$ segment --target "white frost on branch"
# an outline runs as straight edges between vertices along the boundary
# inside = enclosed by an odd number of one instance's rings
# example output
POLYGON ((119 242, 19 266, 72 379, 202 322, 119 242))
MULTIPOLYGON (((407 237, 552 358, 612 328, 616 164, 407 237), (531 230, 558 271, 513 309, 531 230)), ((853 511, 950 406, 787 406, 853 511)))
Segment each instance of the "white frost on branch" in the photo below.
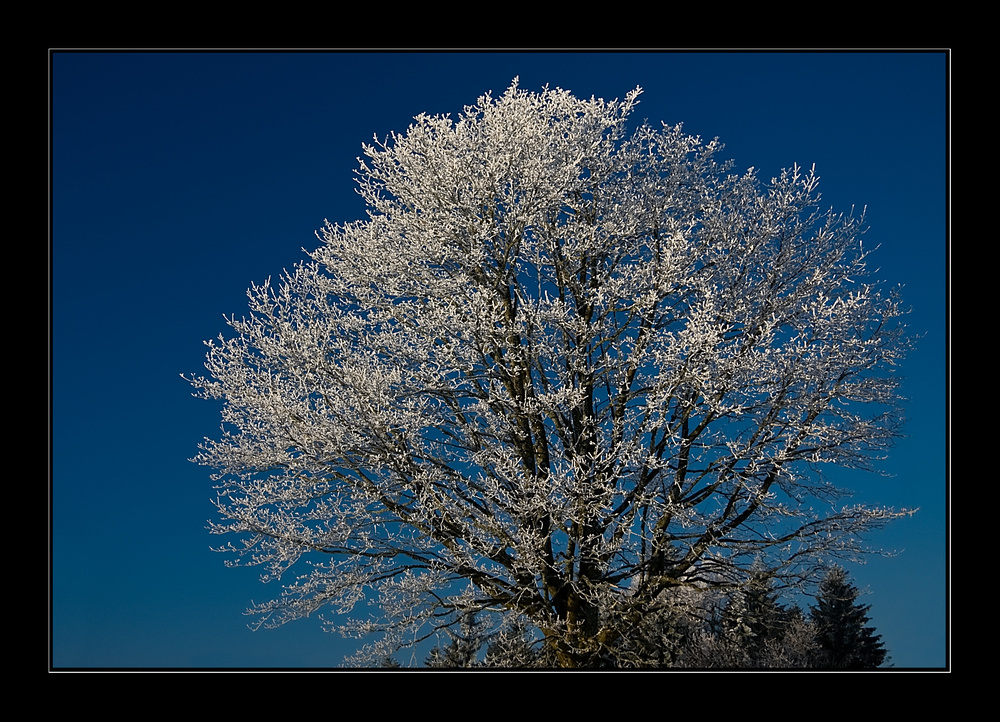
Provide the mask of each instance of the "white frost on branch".
POLYGON ((678 588, 738 583, 754 563, 785 579, 807 581, 832 558, 858 553, 858 535, 901 514, 891 510, 828 506, 840 495, 817 474, 817 463, 868 469, 899 433, 896 365, 907 348, 898 297, 866 279, 863 220, 820 209, 816 172, 795 167, 762 185, 753 170, 739 176, 714 158, 721 146, 686 135, 677 127, 627 129, 639 90, 619 101, 581 100, 558 88, 528 93, 513 85, 499 99, 486 95, 457 118, 419 115, 406 133, 366 146, 357 179, 370 219, 321 229, 322 246, 278 283, 251 287, 249 317, 227 319, 234 333, 208 344, 207 376, 190 379, 202 397, 224 401, 222 436, 205 442, 196 460, 216 469, 218 519, 210 530, 240 538, 224 548, 285 584, 279 598, 253 608, 264 624, 278 624, 327 608, 350 617, 343 629, 356 635, 376 634, 375 656, 418 640, 474 611, 502 629, 534 628, 558 664, 579 665, 612 655, 630 629, 678 588))

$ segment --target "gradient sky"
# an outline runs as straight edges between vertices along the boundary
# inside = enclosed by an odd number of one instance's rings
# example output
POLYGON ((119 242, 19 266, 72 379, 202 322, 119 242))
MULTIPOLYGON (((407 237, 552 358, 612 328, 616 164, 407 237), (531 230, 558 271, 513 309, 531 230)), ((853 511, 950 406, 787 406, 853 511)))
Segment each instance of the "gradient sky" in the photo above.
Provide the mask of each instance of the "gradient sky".
POLYGON ((723 141, 738 170, 755 166, 765 180, 794 163, 817 166, 824 201, 842 211, 866 205, 879 279, 904 286, 911 331, 922 338, 904 364, 907 434, 879 467, 886 475, 853 473, 837 476, 862 502, 921 510, 868 539, 872 547, 898 552, 849 569, 897 668, 943 667, 947 660, 947 613, 946 322, 948 130, 947 56, 943 53, 51 53, 51 665, 56 668, 330 667, 338 664, 354 643, 323 632, 318 619, 303 620, 272 631, 249 631, 244 608, 280 592, 259 582, 253 569, 226 569, 205 528, 214 495, 208 469, 189 463, 203 437, 219 432, 219 406, 194 398, 180 375, 201 372, 206 340, 226 330, 222 315, 245 312, 247 287, 292 266, 319 244, 313 233, 324 221, 345 222, 365 215, 353 182, 362 143, 404 129, 419 112, 456 114, 488 90, 500 95, 517 75, 523 89, 559 86, 583 97, 619 98, 638 85, 644 89, 636 118, 685 124, 686 132, 723 141))

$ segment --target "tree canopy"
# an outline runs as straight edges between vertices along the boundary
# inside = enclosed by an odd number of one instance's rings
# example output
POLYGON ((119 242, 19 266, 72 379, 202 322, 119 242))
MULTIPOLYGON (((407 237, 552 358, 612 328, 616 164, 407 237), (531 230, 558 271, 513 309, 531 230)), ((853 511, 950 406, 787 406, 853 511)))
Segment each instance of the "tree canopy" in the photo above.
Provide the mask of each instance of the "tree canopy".
POLYGON ((562 89, 521 90, 515 82, 500 98, 487 94, 457 117, 419 115, 406 132, 366 146, 357 179, 370 217, 320 230, 321 246, 283 279, 250 288, 250 315, 227 319, 233 331, 208 344, 207 376, 190 379, 203 397, 223 401, 221 438, 206 441, 196 460, 216 469, 218 518, 211 531, 237 537, 224 548, 284 584, 280 597, 252 608, 263 624, 277 625, 327 608, 340 631, 372 640, 358 659, 369 663, 425 637, 469 622, 535 639, 555 666, 641 665, 633 639, 646 621, 700 590, 743 586, 762 571, 785 587, 817 582, 830 561, 862 552, 859 535, 906 512, 852 505, 820 473, 823 464, 868 469, 898 434, 900 415, 894 367, 907 349, 898 296, 868 278, 863 218, 821 208, 815 172, 795 166, 767 182, 715 159, 722 145, 685 134, 681 127, 629 123, 640 90, 615 101, 578 99, 562 89))

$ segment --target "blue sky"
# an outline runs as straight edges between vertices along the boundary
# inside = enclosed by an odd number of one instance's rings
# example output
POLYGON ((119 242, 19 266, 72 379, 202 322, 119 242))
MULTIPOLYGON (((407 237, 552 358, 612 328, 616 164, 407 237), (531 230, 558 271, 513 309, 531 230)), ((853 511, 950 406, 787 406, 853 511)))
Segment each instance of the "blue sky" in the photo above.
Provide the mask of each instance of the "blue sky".
POLYGON ((946 662, 947 629, 946 302, 948 135, 947 57, 942 53, 96 53, 54 52, 51 56, 51 663, 56 667, 308 667, 337 665, 354 644, 321 631, 319 620, 308 619, 271 631, 250 632, 242 610, 279 592, 260 583, 253 569, 226 569, 204 526, 213 513, 210 471, 189 462, 202 438, 219 431, 219 406, 196 399, 179 375, 202 370, 205 341, 226 329, 222 315, 245 311, 247 287, 292 266, 319 243, 312 233, 324 223, 359 219, 365 212, 353 182, 362 143, 404 129, 418 112, 456 114, 487 90, 500 94, 516 75, 529 91, 547 84, 609 99, 643 87, 637 118, 683 124, 688 133, 720 139, 739 170, 754 166, 766 180, 792 164, 816 165, 825 202, 841 210, 866 205, 879 279, 904 286, 911 331, 923 337, 904 365, 907 435, 879 467, 885 476, 857 473, 838 477, 865 502, 921 510, 870 537, 871 546, 899 552, 849 569, 897 667, 942 667, 946 662))

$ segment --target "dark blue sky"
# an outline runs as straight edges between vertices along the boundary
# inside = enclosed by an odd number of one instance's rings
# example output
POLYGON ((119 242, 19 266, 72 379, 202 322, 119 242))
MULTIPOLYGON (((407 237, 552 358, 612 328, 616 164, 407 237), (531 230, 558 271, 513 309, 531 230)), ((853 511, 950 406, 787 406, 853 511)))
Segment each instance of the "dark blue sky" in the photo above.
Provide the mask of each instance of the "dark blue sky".
POLYGON ((488 89, 499 95, 516 75, 528 91, 550 85, 609 99, 643 86, 638 118, 684 124, 687 132, 726 143, 723 155, 769 179, 785 166, 816 164, 825 201, 840 210, 866 205, 879 278, 902 285, 913 310, 907 324, 923 338, 904 366, 908 435, 878 467, 888 476, 854 473, 837 477, 867 503, 920 508, 920 512, 871 537, 871 546, 900 552, 850 568, 896 667, 940 667, 946 663, 946 431, 947 59, 943 53, 250 53, 55 53, 51 55, 52 183, 51 281, 52 397, 52 663, 57 667, 265 667, 337 665, 353 644, 321 631, 319 620, 304 620, 273 631, 250 632, 242 612, 252 602, 277 596, 278 588, 261 586, 254 571, 226 569, 204 527, 213 512, 210 471, 188 462, 201 439, 219 431, 219 407, 196 399, 179 375, 202 370, 205 340, 225 330, 222 314, 244 313, 247 287, 292 266, 319 243, 313 233, 324 221, 351 221, 365 214, 353 180, 362 143, 405 128, 419 112, 456 114, 488 89))

